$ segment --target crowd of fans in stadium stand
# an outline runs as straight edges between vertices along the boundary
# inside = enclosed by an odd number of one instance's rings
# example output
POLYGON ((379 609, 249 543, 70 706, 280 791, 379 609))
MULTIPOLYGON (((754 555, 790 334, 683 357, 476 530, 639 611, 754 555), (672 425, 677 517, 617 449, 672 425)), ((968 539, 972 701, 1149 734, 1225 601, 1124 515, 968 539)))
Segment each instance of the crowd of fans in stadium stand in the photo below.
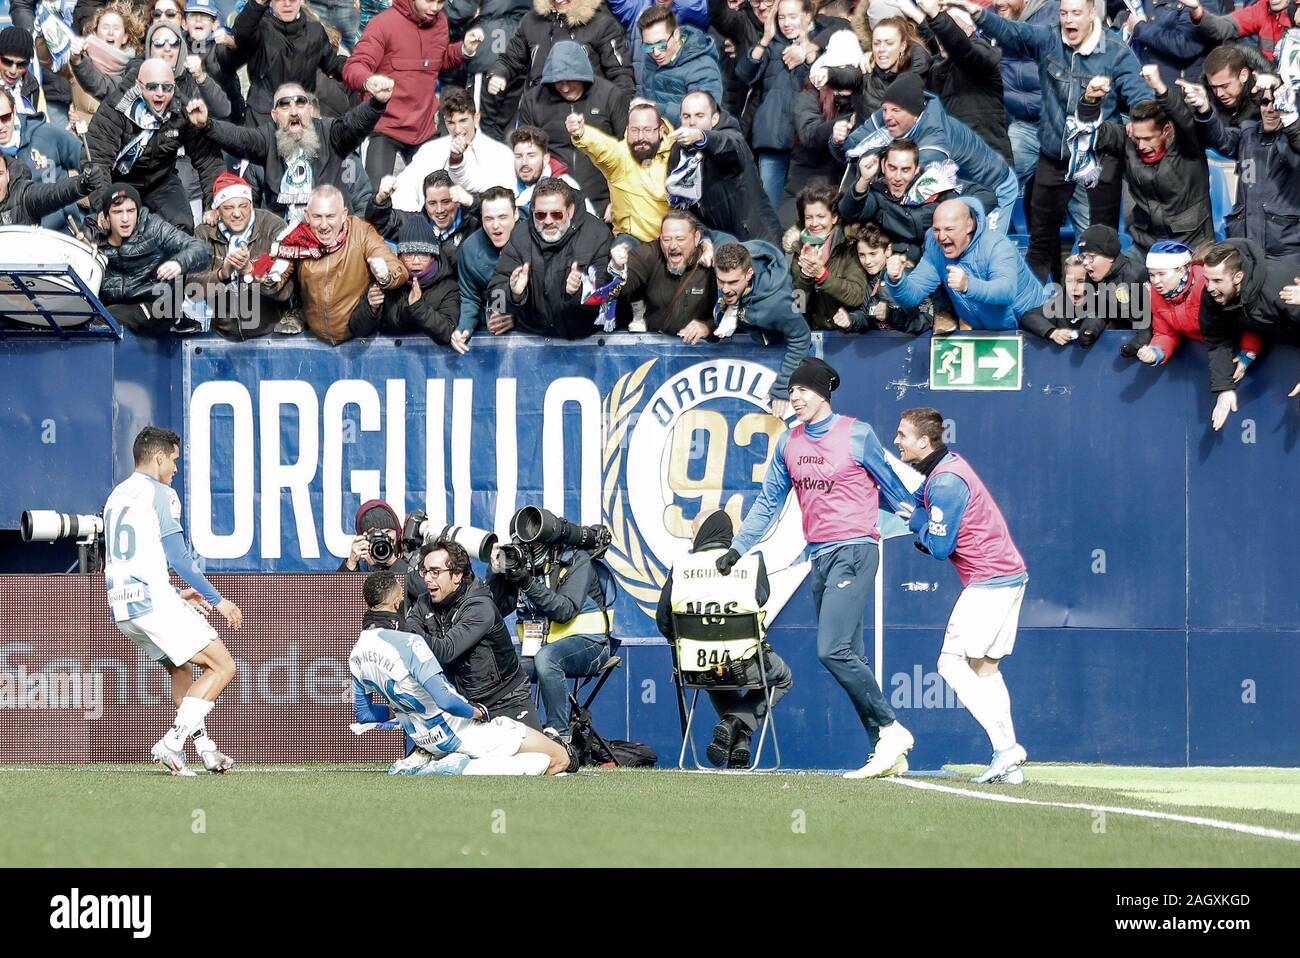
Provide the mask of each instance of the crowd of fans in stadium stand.
POLYGON ((1061 0, 743 0, 254 0, 11 0, 12 25, 0 34, 0 222, 78 232, 108 259, 100 297, 133 332, 169 336, 211 327, 231 338, 307 332, 330 343, 377 334, 424 334, 462 354, 479 338, 523 331, 570 340, 643 327, 697 345, 745 332, 786 349, 772 400, 782 412, 787 378, 809 347, 810 330, 931 332, 1022 328, 1063 348, 1092 348, 1103 329, 1132 328, 1119 350, 1134 361, 1162 365, 1186 336, 1208 343, 1215 429, 1237 408, 1234 388, 1257 357, 1279 344, 1300 345, 1300 32, 1289 0, 1061 0), (205 291, 193 309, 158 309, 167 288, 205 291))

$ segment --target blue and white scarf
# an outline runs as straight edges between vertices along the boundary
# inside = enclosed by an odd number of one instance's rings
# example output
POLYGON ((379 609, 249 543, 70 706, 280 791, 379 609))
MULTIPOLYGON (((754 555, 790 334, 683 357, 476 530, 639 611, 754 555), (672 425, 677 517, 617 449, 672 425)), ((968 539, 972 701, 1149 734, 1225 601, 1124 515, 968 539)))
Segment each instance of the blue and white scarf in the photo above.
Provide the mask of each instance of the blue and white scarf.
POLYGON ((43 38, 51 57, 53 72, 59 72, 69 63, 72 50, 73 33, 71 27, 72 10, 74 3, 66 0, 61 4, 55 0, 44 0, 35 7, 35 26, 37 34, 43 38))
POLYGON ((702 197, 703 183, 702 152, 694 150, 683 150, 677 165, 667 176, 665 184, 670 206, 679 209, 686 209, 698 203, 702 197))
POLYGON ((286 218, 292 225, 304 221, 307 202, 314 188, 314 173, 311 160, 307 156, 306 151, 299 149, 291 159, 286 162, 276 201, 285 206, 288 214, 286 218))
POLYGON ((1087 189, 1095 187, 1100 180, 1102 165, 1096 153, 1097 137, 1102 120, 1086 122, 1080 120, 1075 116, 1068 116, 1066 122, 1065 141, 1069 151, 1069 163, 1066 175, 1067 180, 1079 183, 1087 189))
POLYGON ((1276 62, 1278 73, 1282 81, 1282 87, 1274 94, 1274 107, 1282 114, 1283 124, 1288 125, 1295 120, 1300 112, 1300 28, 1291 28, 1286 31, 1276 50, 1276 62))
POLYGON ((154 112, 152 108, 138 88, 134 88, 121 99, 118 108, 140 131, 127 143, 114 159, 114 171, 123 174, 129 174, 162 123, 163 117, 154 112))
POLYGON ((596 268, 593 264, 583 272, 581 290, 583 306, 600 306, 594 324, 601 327, 605 333, 613 332, 615 325, 615 311, 618 297, 626 279, 620 275, 614 275, 611 281, 597 288, 595 280, 596 268))

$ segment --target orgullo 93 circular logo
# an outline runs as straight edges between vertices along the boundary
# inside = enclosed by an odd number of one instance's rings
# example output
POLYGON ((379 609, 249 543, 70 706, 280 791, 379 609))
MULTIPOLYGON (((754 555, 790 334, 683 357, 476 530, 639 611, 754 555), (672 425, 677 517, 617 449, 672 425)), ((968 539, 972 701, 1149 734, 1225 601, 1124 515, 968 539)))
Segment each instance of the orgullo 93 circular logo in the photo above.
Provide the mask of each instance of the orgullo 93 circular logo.
MULTIPOLYGON (((696 516, 723 507, 737 530, 760 491, 785 423, 767 412, 767 396, 776 375, 764 365, 740 360, 704 361, 672 374, 647 396, 657 358, 620 377, 604 400, 605 438, 603 461, 602 510, 613 537, 605 558, 621 585, 651 618, 672 562, 689 552, 693 542, 692 523, 696 516)), ((806 575, 807 565, 799 561, 804 545, 801 514, 795 497, 788 497, 778 521, 761 543, 778 608, 806 575)))

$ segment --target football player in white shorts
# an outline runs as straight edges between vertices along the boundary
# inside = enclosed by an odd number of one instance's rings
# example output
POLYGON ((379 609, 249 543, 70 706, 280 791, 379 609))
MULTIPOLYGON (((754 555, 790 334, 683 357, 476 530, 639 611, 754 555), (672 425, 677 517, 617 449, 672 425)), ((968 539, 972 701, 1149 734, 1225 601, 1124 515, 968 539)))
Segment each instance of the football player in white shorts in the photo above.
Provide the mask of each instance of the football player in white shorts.
POLYGON ((1027 753, 1016 737, 1009 693, 999 665, 1014 649, 1021 608, 1028 580, 1026 565, 989 490, 963 457, 948 450, 943 441, 943 416, 930 406, 904 410, 895 439, 901 458, 926 476, 918 504, 909 519, 918 546, 937 559, 951 561, 963 586, 948 623, 937 671, 988 735, 994 751, 990 767, 973 782, 1022 784, 1027 753))
POLYGON ((170 485, 177 471, 181 438, 172 431, 150 425, 137 434, 133 447, 135 472, 111 491, 104 508, 105 571, 110 611, 119 630, 169 671, 177 714, 171 729, 151 748, 152 759, 175 775, 194 776, 185 763, 185 742, 191 738, 206 770, 220 774, 233 766, 233 759, 221 752, 206 730, 205 719, 222 691, 235 677, 236 668, 231 655, 202 614, 215 608, 235 630, 242 626, 241 610, 217 591, 198 568, 182 531, 180 499, 170 485), (169 580, 169 566, 192 587, 178 593, 169 580), (192 668, 201 667, 201 676, 195 680, 192 668))
POLYGON ((562 745, 536 730, 505 716, 489 720, 486 708, 469 702, 449 684, 437 659, 422 636, 400 630, 397 611, 405 595, 404 581, 389 570, 379 570, 368 575, 362 588, 368 609, 360 636, 348 658, 353 679, 355 732, 402 727, 417 745, 411 755, 390 767, 389 774, 554 775, 569 769, 570 755, 562 745), (381 703, 372 702, 372 695, 380 695, 381 703))

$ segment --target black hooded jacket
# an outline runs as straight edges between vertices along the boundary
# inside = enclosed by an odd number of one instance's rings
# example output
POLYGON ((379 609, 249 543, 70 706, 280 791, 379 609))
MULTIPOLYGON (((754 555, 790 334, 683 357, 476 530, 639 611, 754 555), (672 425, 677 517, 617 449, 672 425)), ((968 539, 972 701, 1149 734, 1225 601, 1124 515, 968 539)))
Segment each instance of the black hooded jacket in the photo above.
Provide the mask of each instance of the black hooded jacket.
POLYGON ((1294 259, 1269 259, 1259 244, 1247 239, 1227 239, 1242 254, 1244 276, 1238 297, 1230 305, 1221 306, 1207 293, 1201 297, 1200 322, 1209 352, 1210 388, 1215 393, 1233 389, 1233 360, 1236 354, 1241 332, 1249 330, 1258 334, 1270 344, 1285 343, 1300 345, 1300 307, 1288 305, 1281 300, 1281 288, 1292 285, 1298 267, 1294 259))
MULTIPOLYGON (((781 230, 780 222, 767 197, 753 155, 742 134, 738 120, 723 112, 716 127, 707 131, 703 148, 703 190, 700 201, 690 208, 707 228, 726 232, 746 240, 761 239, 780 246, 781 230)), ((682 144, 676 144, 670 156, 669 169, 675 169, 683 153, 682 144)))
POLYGON ((459 291, 456 268, 446 257, 437 259, 437 267, 433 273, 420 282, 421 297, 412 304, 409 300, 412 286, 408 283, 385 293, 384 303, 379 310, 369 310, 375 326, 355 333, 358 337, 370 335, 376 331, 392 335, 424 333, 441 345, 449 345, 459 319, 459 291))
POLYGON ((467 572, 461 586, 447 601, 435 605, 427 592, 420 597, 406 617, 406 631, 422 635, 458 692, 471 702, 482 704, 491 712, 517 702, 525 706, 529 701, 529 685, 507 628, 487 586, 471 572, 467 572))

